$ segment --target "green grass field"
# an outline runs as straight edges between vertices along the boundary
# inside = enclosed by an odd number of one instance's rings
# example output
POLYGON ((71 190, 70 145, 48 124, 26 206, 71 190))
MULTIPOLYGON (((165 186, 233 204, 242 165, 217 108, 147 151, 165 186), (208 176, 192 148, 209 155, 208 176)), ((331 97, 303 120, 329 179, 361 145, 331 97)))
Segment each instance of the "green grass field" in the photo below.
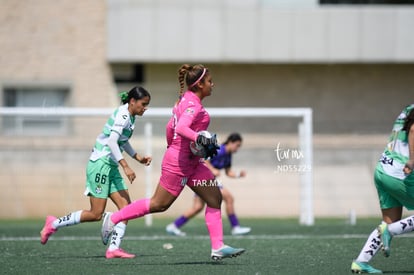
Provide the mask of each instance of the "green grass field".
MULTIPOLYGON (((252 234, 242 237, 234 237, 228 234, 229 228, 225 219, 225 243, 233 246, 246 248, 247 252, 238 258, 226 259, 217 263, 210 260, 210 244, 203 219, 194 219, 184 227, 188 237, 173 237, 166 235, 164 229, 169 220, 154 218, 153 227, 145 227, 143 219, 130 221, 122 247, 127 251, 138 255, 133 259, 104 259, 105 248, 100 241, 100 223, 83 224, 72 227, 62 228, 43 247, 39 241, 39 232, 44 222, 40 220, 28 221, 0 221, 0 266, 1 274, 129 274, 250 274, 351 274, 350 267, 352 259, 356 257, 367 237, 379 219, 369 219, 359 220, 356 226, 347 225, 344 220, 332 219, 316 220, 315 227, 299 226, 297 219, 242 219, 244 225, 253 227, 252 234), (171 243, 174 248, 167 250, 163 248, 164 243, 171 243)), ((391 274, 414 274, 413 247, 413 234, 408 234, 404 237, 394 238, 391 257, 385 258, 379 253, 372 262, 373 266, 391 274)))

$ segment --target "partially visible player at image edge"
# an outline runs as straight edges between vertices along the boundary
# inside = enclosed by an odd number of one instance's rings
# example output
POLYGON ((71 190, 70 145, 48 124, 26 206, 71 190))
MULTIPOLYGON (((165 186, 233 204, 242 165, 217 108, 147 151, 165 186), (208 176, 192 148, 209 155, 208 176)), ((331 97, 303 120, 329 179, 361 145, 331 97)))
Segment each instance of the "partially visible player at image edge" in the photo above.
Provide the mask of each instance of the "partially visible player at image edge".
MULTIPOLYGON (((41 239, 41 244, 46 244, 50 236, 62 227, 76 225, 85 222, 96 222, 102 219, 108 198, 109 197, 120 210, 131 202, 127 187, 118 169, 118 165, 121 165, 126 176, 131 184, 136 179, 136 175, 122 155, 123 150, 138 162, 147 166, 151 164, 152 158, 148 156, 143 157, 137 154, 129 142, 134 130, 136 116, 142 116, 147 109, 150 102, 150 95, 147 90, 141 87, 134 87, 128 92, 121 93, 122 105, 115 110, 104 126, 102 132, 97 138, 88 163, 86 173, 86 186, 85 195, 89 196, 91 206, 90 210, 81 210, 73 212, 59 218, 52 216, 47 216, 44 226, 40 233, 41 239)), ((125 233, 127 222, 123 222, 116 225, 110 244, 106 252, 106 258, 132 258, 136 256, 126 252, 120 248, 121 241, 125 233)), ((108 240, 103 240, 104 245, 107 245, 108 240)))
MULTIPOLYGON (((232 155, 238 151, 242 144, 242 136, 238 133, 231 133, 220 147, 217 155, 213 157, 209 160, 205 160, 205 165, 211 170, 215 177, 219 177, 221 169, 224 169, 227 176, 231 178, 241 178, 246 176, 246 172, 243 170, 236 172, 232 169, 232 155)), ((226 206, 226 213, 231 226, 231 235, 244 235, 250 233, 251 229, 250 227, 246 227, 240 226, 238 218, 235 212, 234 202, 234 198, 228 189, 225 189, 219 180, 216 178, 216 182, 220 189, 226 206)), ((167 225, 166 230, 168 234, 178 236, 186 236, 186 233, 180 229, 192 218, 202 211, 205 205, 206 204, 195 194, 192 207, 187 210, 184 214, 179 217, 171 224, 167 225)))
POLYGON ((135 201, 126 207, 112 214, 106 215, 102 228, 102 239, 108 239, 112 233, 114 226, 122 221, 135 219, 151 213, 162 212, 167 210, 180 194, 186 185, 205 201, 207 205, 205 213, 205 219, 211 242, 211 258, 216 261, 225 258, 235 257, 243 253, 244 249, 227 246, 223 242, 223 229, 221 213, 221 206, 222 198, 220 189, 212 184, 207 186, 196 186, 196 181, 214 181, 214 174, 203 164, 202 157, 193 154, 190 148, 190 143, 194 142, 205 148, 205 158, 211 157, 217 154, 216 136, 205 133, 210 122, 210 117, 201 102, 204 98, 211 95, 213 86, 212 78, 208 69, 202 65, 192 65, 184 64, 179 69, 178 79, 180 84, 179 99, 173 108, 173 114, 166 126, 167 149, 162 160, 161 173, 159 183, 152 197, 135 201), (188 88, 184 93, 184 80, 188 88))
POLYGON ((414 230, 414 216, 402 219, 403 206, 409 210, 414 210, 414 175, 413 171, 414 167, 414 103, 403 109, 395 121, 393 127, 388 143, 375 169, 374 176, 374 180, 378 195, 382 216, 382 223, 372 231, 358 256, 351 264, 351 271, 354 273, 382 273, 382 271, 371 266, 368 263, 382 247, 383 252, 386 257, 390 256, 390 243, 393 236, 407 233, 414 230))

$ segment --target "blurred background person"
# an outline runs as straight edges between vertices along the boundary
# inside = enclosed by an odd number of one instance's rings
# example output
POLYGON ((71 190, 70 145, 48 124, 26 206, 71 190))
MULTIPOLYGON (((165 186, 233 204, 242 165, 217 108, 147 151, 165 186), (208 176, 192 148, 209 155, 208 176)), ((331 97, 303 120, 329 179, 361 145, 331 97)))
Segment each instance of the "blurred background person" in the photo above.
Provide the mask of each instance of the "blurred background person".
MULTIPOLYGON (((232 155, 238 151, 242 144, 242 136, 238 133, 233 133, 228 136, 226 141, 222 144, 218 150, 218 154, 210 159, 205 161, 205 165, 212 171, 216 178, 214 183, 218 185, 221 191, 223 199, 225 203, 226 211, 231 227, 231 235, 243 235, 247 234, 251 231, 251 227, 244 227, 240 226, 239 221, 235 212, 234 202, 234 198, 230 191, 224 188, 220 181, 217 179, 220 175, 220 170, 224 169, 227 176, 231 178, 240 178, 246 176, 246 172, 243 170, 237 173, 232 168, 232 155)), ((168 234, 179 236, 184 236, 187 234, 179 229, 186 224, 190 219, 194 217, 203 210, 205 203, 199 196, 195 195, 194 198, 192 207, 190 208, 182 215, 166 227, 166 230, 168 234)))

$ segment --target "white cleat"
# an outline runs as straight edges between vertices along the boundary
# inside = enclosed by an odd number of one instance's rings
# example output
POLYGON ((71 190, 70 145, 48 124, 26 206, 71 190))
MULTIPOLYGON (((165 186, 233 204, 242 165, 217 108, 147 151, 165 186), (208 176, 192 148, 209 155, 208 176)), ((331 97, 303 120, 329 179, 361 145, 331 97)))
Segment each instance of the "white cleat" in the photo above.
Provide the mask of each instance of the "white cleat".
POLYGON ((174 223, 170 223, 172 224, 167 225, 166 230, 167 233, 171 235, 184 237, 185 235, 186 237, 186 233, 182 231, 179 228, 178 229, 174 223))
POLYGON ((235 236, 241 235, 245 235, 249 233, 250 233, 251 229, 250 227, 245 227, 237 226, 232 229, 231 234, 235 236))
POLYGON ((102 241, 104 245, 107 245, 112 234, 114 229, 115 224, 112 222, 110 218, 112 214, 111 212, 107 212, 103 214, 105 215, 104 216, 101 231, 101 235, 102 241))
POLYGON ((241 248, 235 248, 225 245, 223 245, 220 249, 214 250, 213 248, 211 255, 211 259, 215 261, 219 261, 224 258, 229 258, 236 257, 240 255, 245 252, 245 249, 241 248))

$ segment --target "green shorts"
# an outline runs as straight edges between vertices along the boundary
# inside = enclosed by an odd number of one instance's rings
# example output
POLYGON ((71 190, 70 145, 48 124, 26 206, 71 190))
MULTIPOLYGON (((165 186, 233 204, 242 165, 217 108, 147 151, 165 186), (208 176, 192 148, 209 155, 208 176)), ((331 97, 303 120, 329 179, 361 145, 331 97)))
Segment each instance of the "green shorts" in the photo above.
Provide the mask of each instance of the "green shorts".
POLYGON ((390 176, 382 172, 377 167, 374 174, 374 179, 378 194, 381 209, 385 209, 403 206, 409 210, 414 210, 414 174, 409 175, 403 180, 390 176))
POLYGON ((107 199, 112 193, 128 189, 118 169, 118 166, 107 164, 109 163, 99 159, 95 161, 89 160, 87 167, 86 176, 86 189, 84 194, 88 196, 107 199))

